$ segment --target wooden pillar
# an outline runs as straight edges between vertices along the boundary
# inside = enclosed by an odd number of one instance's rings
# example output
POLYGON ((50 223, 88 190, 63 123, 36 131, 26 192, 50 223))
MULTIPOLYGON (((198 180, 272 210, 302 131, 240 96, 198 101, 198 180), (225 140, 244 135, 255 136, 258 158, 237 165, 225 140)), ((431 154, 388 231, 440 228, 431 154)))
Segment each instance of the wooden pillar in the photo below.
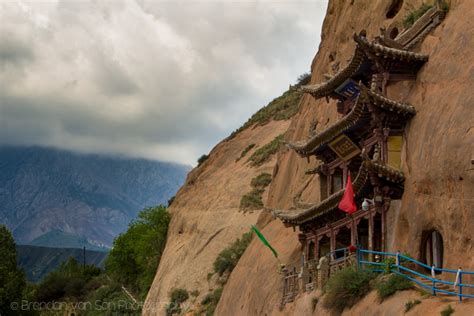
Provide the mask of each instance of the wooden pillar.
POLYGON ((388 71, 384 71, 382 75, 382 92, 385 97, 387 94, 387 88, 386 88, 388 84, 390 77, 390 72, 388 71))
POLYGON ((320 240, 319 236, 316 235, 315 242, 314 254, 315 262, 317 263, 319 260, 319 240, 320 240))
POLYGON ((357 241, 357 227, 355 219, 352 216, 351 221, 351 245, 356 245, 357 241))
POLYGON ((342 167, 343 179, 343 188, 345 188, 347 183, 348 169, 346 164, 345 163, 342 167))
MULTIPOLYGON (((374 211, 372 208, 369 212, 368 229, 369 229, 368 236, 368 246, 369 250, 374 250, 374 211)), ((373 261, 373 254, 369 254, 369 261, 373 261)))
POLYGON ((386 164, 388 161, 388 145, 387 143, 388 137, 390 133, 390 129, 388 128, 383 128, 382 143, 381 157, 381 161, 385 162, 386 164))
POLYGON ((385 243, 386 222, 386 211, 385 207, 382 208, 381 219, 381 251, 384 252, 385 252, 386 248, 385 243))
POLYGON ((336 242, 336 235, 335 231, 331 226, 330 237, 330 252, 333 252, 335 250, 336 242))
POLYGON ((327 177, 327 197, 331 196, 332 192, 332 179, 334 171, 334 169, 333 169, 329 171, 327 177))

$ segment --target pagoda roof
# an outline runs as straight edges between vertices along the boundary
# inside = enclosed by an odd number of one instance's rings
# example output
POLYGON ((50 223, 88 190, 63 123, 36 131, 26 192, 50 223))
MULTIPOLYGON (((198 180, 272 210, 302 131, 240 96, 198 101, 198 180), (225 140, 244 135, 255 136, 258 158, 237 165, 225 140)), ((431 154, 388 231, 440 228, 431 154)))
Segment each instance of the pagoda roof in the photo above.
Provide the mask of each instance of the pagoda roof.
POLYGON ((371 172, 375 173, 380 178, 382 178, 396 184, 400 184, 404 182, 405 178, 404 174, 403 172, 383 163, 378 161, 368 160, 366 162, 368 170, 371 172))
POLYGON ((355 50, 348 64, 344 68, 340 70, 332 77, 328 80, 320 84, 308 85, 303 86, 299 89, 303 92, 310 93, 314 98, 318 99, 326 96, 330 94, 341 85, 349 78, 355 75, 359 70, 363 62, 367 59, 363 50, 362 51, 357 44, 355 50))
MULTIPOLYGON (((314 204, 300 204, 308 207, 304 208, 290 210, 273 210, 273 214, 286 224, 293 225, 300 225, 313 220, 336 209, 345 192, 345 188, 333 194, 324 200, 314 204)), ((369 173, 376 173, 378 177, 385 179, 396 184, 400 184, 404 182, 405 178, 403 173, 381 162, 365 159, 360 167, 357 175, 353 183, 353 189, 356 197, 359 197, 366 186, 369 185, 369 173)))
POLYGON ((342 133, 348 130, 358 124, 362 118, 366 117, 368 110, 365 104, 369 103, 383 110, 395 113, 407 117, 413 116, 416 112, 415 108, 410 104, 398 102, 390 99, 376 92, 369 89, 362 85, 360 85, 361 93, 357 98, 351 111, 341 119, 323 131, 316 134, 307 140, 295 142, 287 142, 287 146, 295 151, 302 156, 307 156, 313 153, 334 139, 342 133))
POLYGON ((409 117, 415 116, 416 112, 415 107, 407 103, 399 102, 388 98, 370 89, 368 89, 362 86, 363 93, 366 92, 365 97, 367 101, 376 106, 382 109, 401 115, 409 117))
POLYGON ((360 48, 364 51, 369 58, 374 58, 374 56, 381 57, 385 59, 391 59, 400 61, 417 62, 423 63, 427 61, 429 57, 429 55, 412 52, 407 50, 394 48, 377 43, 375 41, 369 42, 365 36, 358 35, 354 35, 354 39, 358 44, 360 48))
MULTIPOLYGON (((284 211, 286 210, 274 210, 273 214, 285 223, 287 224, 300 225, 312 220, 335 209, 339 203, 345 191, 345 188, 328 197, 328 198, 305 209, 299 209, 284 211)), ((364 162, 359 169, 358 173, 353 183, 353 189, 356 196, 361 192, 368 181, 368 171, 367 164, 364 162)))
POLYGON ((357 123, 364 113, 364 104, 359 101, 360 96, 359 96, 354 106, 350 112, 341 119, 323 131, 314 135, 314 136, 305 141, 295 142, 287 142, 287 146, 294 150, 302 156, 308 156, 315 150, 319 147, 329 142, 339 135, 344 131, 349 129, 357 123))
POLYGON ((371 64, 373 59, 380 58, 387 60, 393 60, 402 62, 415 63, 418 67, 428 60, 429 56, 425 54, 415 53, 404 49, 394 48, 375 41, 369 41, 365 35, 365 31, 358 35, 354 34, 353 38, 356 43, 354 52, 348 64, 328 80, 322 83, 302 86, 299 91, 312 94, 311 95, 316 99, 331 95, 339 87, 344 84, 345 81, 359 73, 364 64, 371 64))

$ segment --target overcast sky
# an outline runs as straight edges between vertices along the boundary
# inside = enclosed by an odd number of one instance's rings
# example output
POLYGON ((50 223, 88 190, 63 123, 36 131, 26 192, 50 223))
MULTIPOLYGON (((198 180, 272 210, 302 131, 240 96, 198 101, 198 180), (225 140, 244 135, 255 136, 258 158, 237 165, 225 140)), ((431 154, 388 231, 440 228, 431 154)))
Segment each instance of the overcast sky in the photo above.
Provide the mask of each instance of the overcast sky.
POLYGON ((84 152, 107 153, 194 164, 200 155, 207 152, 218 142, 244 123, 253 113, 286 90, 300 74, 308 71, 319 44, 321 26, 326 10, 326 0, 237 2, 197 1, 88 1, 28 2, 0 1, 0 144, 31 145, 44 145, 84 152))

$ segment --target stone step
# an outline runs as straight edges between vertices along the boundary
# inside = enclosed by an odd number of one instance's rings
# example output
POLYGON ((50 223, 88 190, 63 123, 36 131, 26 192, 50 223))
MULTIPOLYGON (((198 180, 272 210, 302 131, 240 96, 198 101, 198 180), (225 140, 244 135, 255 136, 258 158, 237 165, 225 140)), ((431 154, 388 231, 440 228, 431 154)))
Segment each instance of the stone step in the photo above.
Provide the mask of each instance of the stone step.
MULTIPOLYGON (((453 287, 449 285, 441 283, 436 283, 435 285, 436 289, 438 289, 448 291, 453 291, 453 287)), ((433 283, 432 281, 424 278, 418 277, 417 280, 421 283, 422 283, 430 287, 430 289, 433 283)), ((424 287, 423 287, 419 284, 415 283, 415 286, 420 289, 426 291, 430 291, 432 290, 424 287)), ((436 292, 436 295, 445 296, 450 296, 449 294, 438 292, 436 292)))

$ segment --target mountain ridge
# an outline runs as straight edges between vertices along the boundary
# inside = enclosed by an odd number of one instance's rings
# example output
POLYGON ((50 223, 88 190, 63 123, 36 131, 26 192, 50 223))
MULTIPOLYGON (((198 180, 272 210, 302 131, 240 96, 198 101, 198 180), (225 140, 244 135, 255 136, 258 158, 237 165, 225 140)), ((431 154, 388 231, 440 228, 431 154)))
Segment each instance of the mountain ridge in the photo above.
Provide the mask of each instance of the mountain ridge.
MULTIPOLYGON (((190 167, 177 164, 134 158, 117 157, 94 154, 83 154, 43 147, 0 146, 0 223, 5 223, 12 231, 17 242, 21 244, 27 244, 33 240, 51 231, 55 230, 85 238, 93 245, 110 247, 114 237, 125 230, 130 221, 134 219, 141 209, 159 204, 166 204, 183 182, 190 167)), ((61 247, 60 243, 55 246, 61 247)))

